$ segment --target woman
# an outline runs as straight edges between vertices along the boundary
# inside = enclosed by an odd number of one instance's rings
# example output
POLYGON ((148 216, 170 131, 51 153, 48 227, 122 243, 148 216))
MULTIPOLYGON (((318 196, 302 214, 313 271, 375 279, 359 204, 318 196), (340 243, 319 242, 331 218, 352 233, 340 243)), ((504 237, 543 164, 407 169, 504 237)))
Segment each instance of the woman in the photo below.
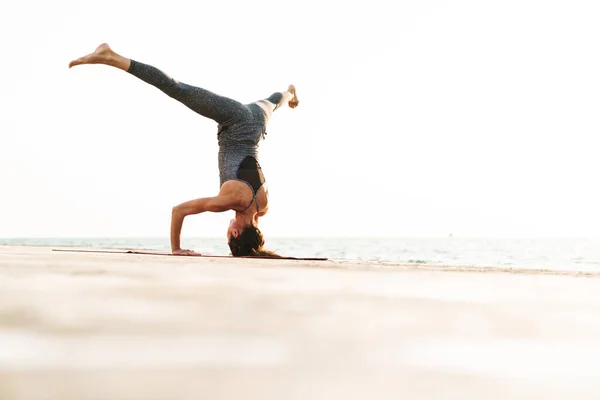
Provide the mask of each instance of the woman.
POLYGON ((218 129, 220 190, 217 196, 201 198, 185 202, 173 208, 172 213, 170 238, 172 253, 178 255, 198 255, 193 251, 180 248, 180 236, 185 216, 207 212, 224 212, 230 210, 235 211, 235 218, 231 220, 227 231, 228 243, 233 256, 278 256, 273 253, 263 249, 264 239, 258 227, 258 218, 264 216, 268 210, 268 192, 258 159, 258 145, 266 133, 266 126, 274 110, 287 103, 290 108, 295 108, 299 103, 294 86, 290 85, 286 92, 277 92, 265 99, 246 105, 203 89, 178 82, 156 68, 122 56, 116 53, 106 43, 101 45, 92 53, 70 62, 69 67, 85 64, 104 64, 121 69, 154 86, 199 114, 218 122, 218 129))

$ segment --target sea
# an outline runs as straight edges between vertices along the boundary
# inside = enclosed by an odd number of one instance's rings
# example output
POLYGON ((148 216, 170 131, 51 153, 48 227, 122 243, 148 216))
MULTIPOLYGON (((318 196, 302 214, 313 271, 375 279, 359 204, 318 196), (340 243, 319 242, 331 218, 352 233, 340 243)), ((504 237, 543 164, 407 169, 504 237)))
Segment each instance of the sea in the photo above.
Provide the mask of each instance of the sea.
MULTIPOLYGON (((269 238, 265 248, 285 256, 302 257, 323 257, 343 261, 365 261, 377 263, 397 263, 456 266, 506 267, 591 272, 600 272, 600 239, 493 239, 448 237, 443 238, 269 238)), ((0 239, 0 245, 52 246, 61 247, 77 247, 111 249, 148 249, 166 251, 170 249, 169 238, 104 238, 16 238, 0 239)), ((182 238, 182 247, 195 250, 201 253, 215 255, 229 255, 229 250, 224 238, 182 238)))

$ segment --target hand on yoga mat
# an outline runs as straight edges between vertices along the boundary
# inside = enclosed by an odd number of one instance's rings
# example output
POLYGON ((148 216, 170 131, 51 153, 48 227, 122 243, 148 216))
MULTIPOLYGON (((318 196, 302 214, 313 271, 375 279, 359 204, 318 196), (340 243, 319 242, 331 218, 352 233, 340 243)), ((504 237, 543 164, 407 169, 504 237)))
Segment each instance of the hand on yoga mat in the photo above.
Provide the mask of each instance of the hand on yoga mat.
POLYGON ((171 253, 174 255, 189 256, 200 256, 201 254, 194 251, 192 250, 180 249, 179 250, 175 250, 171 253))

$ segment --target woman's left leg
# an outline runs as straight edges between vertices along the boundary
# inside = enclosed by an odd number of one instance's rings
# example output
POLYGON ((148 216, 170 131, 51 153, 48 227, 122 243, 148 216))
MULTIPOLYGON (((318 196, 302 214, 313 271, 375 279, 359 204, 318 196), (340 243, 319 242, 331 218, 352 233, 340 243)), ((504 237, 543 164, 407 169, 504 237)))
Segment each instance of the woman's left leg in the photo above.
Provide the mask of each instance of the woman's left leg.
POLYGON ((248 107, 235 100, 216 94, 208 90, 182 83, 177 81, 155 67, 124 57, 116 53, 106 44, 101 44, 95 52, 71 62, 68 67, 84 64, 104 64, 121 69, 152 85, 199 114, 215 121, 220 124, 231 124, 242 120, 251 116, 251 112, 248 107))

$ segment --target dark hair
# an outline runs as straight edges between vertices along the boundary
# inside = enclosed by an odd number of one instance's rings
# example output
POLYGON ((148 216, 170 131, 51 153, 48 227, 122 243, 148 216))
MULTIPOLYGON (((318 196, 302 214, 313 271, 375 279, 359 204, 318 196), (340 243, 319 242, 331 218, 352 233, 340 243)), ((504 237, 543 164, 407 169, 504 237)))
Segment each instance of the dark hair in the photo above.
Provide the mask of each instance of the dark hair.
POLYGON ((264 242, 264 238, 260 230, 256 227, 250 225, 245 227, 236 239, 232 234, 229 239, 229 245, 232 255, 236 257, 245 256, 264 256, 278 258, 280 256, 270 251, 263 249, 264 242))

